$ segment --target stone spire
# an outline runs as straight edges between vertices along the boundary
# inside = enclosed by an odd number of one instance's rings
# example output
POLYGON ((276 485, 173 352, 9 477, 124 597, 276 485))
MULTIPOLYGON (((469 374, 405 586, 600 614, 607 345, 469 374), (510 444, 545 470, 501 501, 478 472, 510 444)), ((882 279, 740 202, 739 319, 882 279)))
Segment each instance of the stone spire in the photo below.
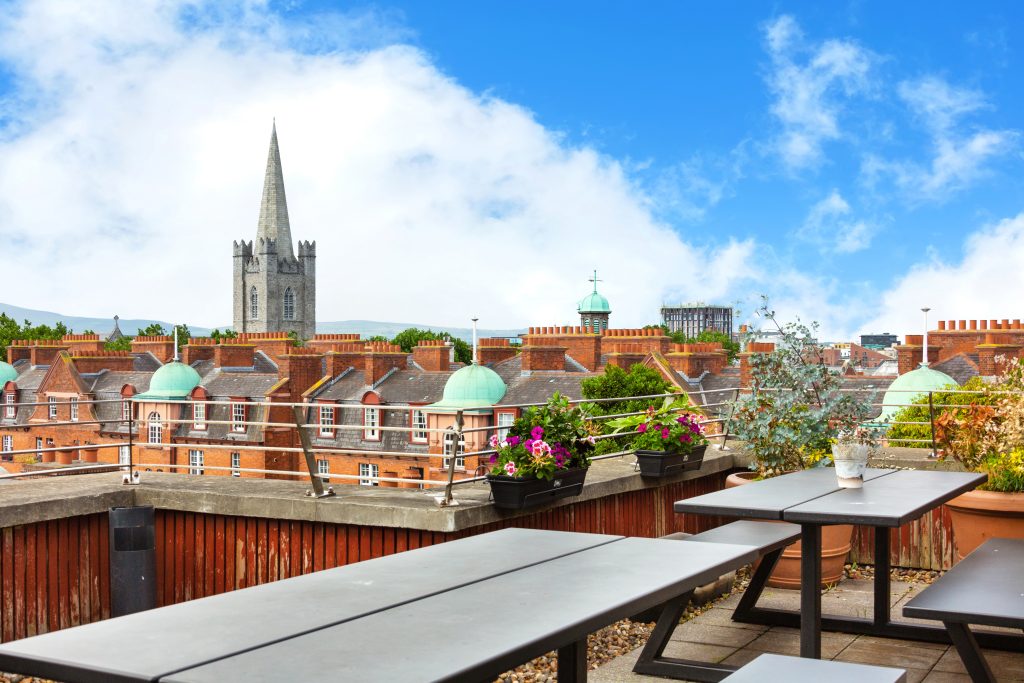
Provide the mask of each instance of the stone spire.
POLYGON ((277 247, 277 253, 280 260, 294 260, 294 256, 280 156, 275 121, 273 125, 264 183, 257 234, 257 244, 260 239, 275 240, 277 247))

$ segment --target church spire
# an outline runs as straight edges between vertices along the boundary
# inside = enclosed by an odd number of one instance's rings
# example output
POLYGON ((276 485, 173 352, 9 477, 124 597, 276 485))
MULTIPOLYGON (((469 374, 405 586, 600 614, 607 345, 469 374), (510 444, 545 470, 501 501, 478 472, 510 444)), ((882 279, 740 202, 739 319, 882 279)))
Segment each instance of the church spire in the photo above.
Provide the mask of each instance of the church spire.
POLYGON ((264 183, 257 234, 257 242, 262 238, 276 241, 278 257, 282 260, 294 260, 294 255, 284 185, 275 121, 273 125, 264 183))

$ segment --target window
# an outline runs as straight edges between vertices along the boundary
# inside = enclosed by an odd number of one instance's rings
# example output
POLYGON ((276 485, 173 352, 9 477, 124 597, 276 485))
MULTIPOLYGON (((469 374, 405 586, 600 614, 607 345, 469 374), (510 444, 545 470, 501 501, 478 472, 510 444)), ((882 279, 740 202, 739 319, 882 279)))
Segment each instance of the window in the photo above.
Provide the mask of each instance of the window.
POLYGON ((333 437, 335 433, 334 427, 334 407, 326 406, 321 405, 319 409, 319 422, 320 426, 319 431, 320 436, 327 437, 333 437))
POLYGON ((428 440, 427 425, 427 421, 425 412, 421 410, 413 410, 412 415, 412 432, 411 441, 419 443, 424 443, 428 440))
MULTIPOLYGON (((442 467, 448 469, 450 461, 451 446, 454 436, 450 431, 444 434, 444 455, 442 467)), ((465 453, 465 435, 459 440, 455 463, 455 469, 465 469, 465 459, 463 454, 465 453)))
POLYGON ((160 415, 156 412, 151 412, 148 417, 148 442, 152 444, 157 444, 162 442, 162 425, 160 421, 160 415))
POLYGON ((4 435, 2 438, 2 452, 9 452, 13 451, 13 437, 10 435, 4 435))
POLYGON ((12 392, 8 392, 5 396, 5 418, 14 418, 16 415, 16 395, 12 392))
POLYGON ((204 452, 201 450, 189 450, 189 474, 196 475, 203 475, 204 457, 204 452))
POLYGON ((364 430, 363 435, 366 440, 380 440, 379 419, 379 410, 376 408, 364 408, 364 430))
POLYGON ((118 464, 123 465, 129 465, 131 460, 131 453, 130 446, 123 445, 118 448, 118 464))
POLYGON ((293 292, 290 287, 285 290, 283 298, 283 318, 286 320, 295 320, 295 297, 293 292))
POLYGON ((36 440, 36 446, 37 454, 36 452, 37 457, 42 455, 39 451, 43 448, 43 440, 41 437, 37 437, 36 440))
POLYGON ((258 319, 259 305, 259 296, 254 285, 250 291, 250 319, 258 319))
POLYGON ((513 412, 500 412, 496 414, 497 424, 497 436, 499 441, 504 441, 508 434, 510 428, 514 422, 515 417, 513 412))
POLYGON ((70 420, 77 422, 79 419, 78 398, 73 396, 70 400, 70 420))
POLYGON ((133 413, 132 408, 132 404, 131 400, 122 400, 122 422, 128 422, 131 420, 133 413))
POLYGON ((326 483, 329 482, 329 461, 326 459, 320 459, 316 461, 317 467, 317 474, 321 476, 322 481, 326 483))
POLYGON ((193 428, 196 430, 206 430, 206 404, 201 402, 193 404, 193 428))
POLYGON ((231 468, 231 476, 236 477, 241 477, 240 468, 240 452, 233 452, 230 454, 231 468))
POLYGON ((232 408, 231 419, 233 432, 240 432, 244 433, 246 430, 245 419, 246 421, 246 407, 244 403, 240 402, 232 402, 232 408))
POLYGON ((54 397, 48 397, 48 415, 49 419, 57 419, 57 399, 54 397))
MULTIPOLYGON (((379 476, 379 465, 367 463, 359 463, 359 473, 360 477, 375 477, 379 476)), ((378 486, 378 481, 367 478, 359 480, 360 485, 367 486, 378 486)))

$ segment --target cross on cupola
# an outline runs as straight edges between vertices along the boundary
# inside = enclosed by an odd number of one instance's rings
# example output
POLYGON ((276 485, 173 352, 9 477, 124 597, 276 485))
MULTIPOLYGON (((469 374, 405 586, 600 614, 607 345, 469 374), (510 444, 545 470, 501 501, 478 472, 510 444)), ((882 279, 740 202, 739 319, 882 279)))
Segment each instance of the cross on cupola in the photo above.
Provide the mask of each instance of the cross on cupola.
POLYGON ((580 322, 583 327, 592 329, 596 332, 602 332, 608 329, 611 310, 607 299, 597 292, 597 283, 603 281, 598 278, 596 268, 593 272, 593 277, 587 280, 593 283, 593 291, 578 303, 578 312, 580 316, 580 322))

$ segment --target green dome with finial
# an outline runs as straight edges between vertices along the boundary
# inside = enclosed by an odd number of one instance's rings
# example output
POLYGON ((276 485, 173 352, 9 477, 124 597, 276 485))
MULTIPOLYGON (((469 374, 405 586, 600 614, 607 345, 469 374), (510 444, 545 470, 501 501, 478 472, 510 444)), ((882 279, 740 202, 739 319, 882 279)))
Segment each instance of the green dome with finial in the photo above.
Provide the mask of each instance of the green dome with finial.
POLYGON ((444 386, 442 400, 434 404, 430 408, 453 410, 473 408, 485 409, 498 403, 504 396, 507 390, 505 383, 498 374, 489 368, 478 364, 471 364, 453 373, 444 386))
POLYGON ((162 366, 153 374, 148 391, 133 397, 137 400, 182 400, 187 399, 193 390, 199 385, 201 378, 197 371, 190 366, 175 360, 162 366))
POLYGON ((11 364, 1 361, 0 362, 0 386, 6 383, 6 382, 16 380, 18 376, 18 372, 11 364))
POLYGON ((593 285, 593 291, 582 299, 580 301, 578 305, 578 312, 582 314, 585 313, 610 313, 611 311, 608 300, 602 295, 598 293, 596 286, 598 280, 596 270, 592 279, 593 285))

